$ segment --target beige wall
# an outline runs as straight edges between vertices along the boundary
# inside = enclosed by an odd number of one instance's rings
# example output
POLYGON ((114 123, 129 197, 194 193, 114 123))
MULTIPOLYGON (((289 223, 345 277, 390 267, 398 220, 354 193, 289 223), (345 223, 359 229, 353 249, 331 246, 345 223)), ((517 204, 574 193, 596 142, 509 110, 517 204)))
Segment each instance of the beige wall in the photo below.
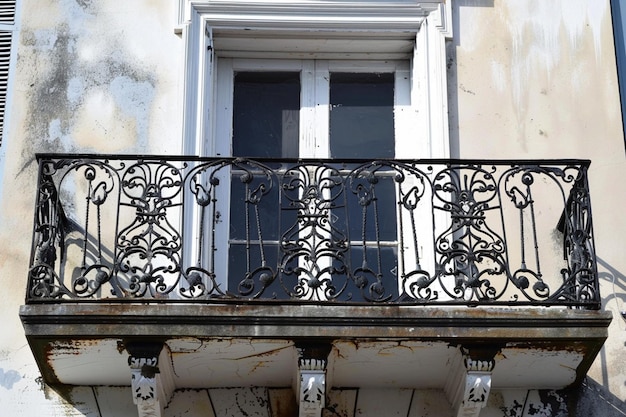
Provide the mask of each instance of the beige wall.
MULTIPOLYGON (((173 30, 177 22, 177 2, 173 0, 94 1, 88 0, 27 0, 22 3, 21 33, 15 42, 18 58, 12 86, 13 95, 0 164, 3 169, 0 202, 0 286, 2 290, 0 348, 0 414, 14 416, 51 416, 84 415, 72 407, 61 404, 55 394, 42 389, 17 313, 25 292, 26 267, 29 258, 36 171, 34 152, 71 152, 176 154, 181 149, 184 42, 173 30)), ((604 308, 615 312, 608 342, 589 374, 594 380, 609 389, 615 398, 626 402, 626 325, 618 313, 626 308, 626 266, 623 241, 626 234, 626 216, 620 215, 626 202, 626 187, 620 184, 626 175, 626 158, 616 78, 609 0, 455 0, 453 6, 454 38, 448 47, 450 73, 449 95, 452 156, 466 158, 591 158, 590 178, 604 308)))

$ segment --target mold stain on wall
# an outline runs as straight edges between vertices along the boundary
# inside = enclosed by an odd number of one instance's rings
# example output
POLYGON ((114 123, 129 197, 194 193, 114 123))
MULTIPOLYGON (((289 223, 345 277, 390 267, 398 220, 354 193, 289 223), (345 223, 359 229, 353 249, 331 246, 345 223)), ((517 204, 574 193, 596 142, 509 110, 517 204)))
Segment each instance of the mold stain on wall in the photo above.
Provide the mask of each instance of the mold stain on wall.
POLYGON ((103 44, 94 16, 106 22, 97 6, 86 0, 64 8, 59 20, 49 27, 23 27, 18 65, 29 80, 27 95, 27 131, 23 149, 24 159, 31 158, 34 152, 115 152, 134 153, 145 152, 148 147, 148 138, 151 107, 155 97, 157 69, 144 64, 125 49, 124 32, 111 25, 107 43, 103 44))

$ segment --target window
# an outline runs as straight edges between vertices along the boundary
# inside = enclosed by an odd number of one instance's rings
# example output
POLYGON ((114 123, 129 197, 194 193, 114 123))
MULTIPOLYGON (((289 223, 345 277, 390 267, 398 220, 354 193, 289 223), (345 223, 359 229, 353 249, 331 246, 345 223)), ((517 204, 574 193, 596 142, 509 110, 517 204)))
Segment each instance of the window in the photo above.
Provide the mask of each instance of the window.
POLYGON ((395 126, 394 119, 395 71, 391 73, 362 73, 340 72, 330 73, 329 88, 330 92, 330 115, 329 138, 330 156, 334 158, 357 158, 361 157, 386 158, 393 158, 395 154, 395 126))
POLYGON ((220 156, 304 158, 393 158, 396 153, 396 143, 404 140, 415 143, 418 139, 405 132, 404 114, 410 106, 409 61, 361 61, 254 59, 218 58, 217 65, 215 134, 211 141, 214 154, 220 156))
POLYGON ((270 158, 291 157, 298 157, 299 143, 300 80, 300 74, 296 72, 259 72, 240 72, 233 74, 234 81, 232 115, 232 152, 233 156, 270 158))
POLYGON ((408 64, 406 101, 396 105, 396 132, 412 132, 420 131, 419 143, 401 140, 396 150, 407 156, 444 158, 449 156, 447 109, 445 40, 451 36, 450 7, 444 0, 347 0, 339 2, 303 0, 285 1, 180 0, 180 23, 187 29, 182 32, 186 43, 186 68, 183 125, 183 153, 193 155, 219 155, 222 151, 214 139, 221 134, 215 125, 224 114, 215 101, 215 87, 222 85, 216 66, 226 58, 235 58, 343 61, 403 61, 408 64))
MULTIPOLYGON (((221 57, 216 49, 215 54, 216 81, 215 86, 216 113, 214 145, 216 155, 255 158, 318 158, 322 159, 395 158, 397 141, 415 139, 404 133, 403 110, 410 107, 409 60, 298 60, 221 57)), ((218 276, 232 278, 220 284, 235 293, 245 292, 240 280, 250 271, 248 265, 284 265, 280 281, 271 285, 285 285, 289 291, 297 286, 299 268, 310 271, 315 268, 307 264, 308 251, 280 250, 281 245, 308 245, 301 237, 309 234, 300 228, 303 212, 289 209, 277 186, 252 208, 245 204, 246 184, 255 190, 261 183, 244 184, 238 179, 245 172, 233 170, 229 197, 224 199, 231 202, 230 208, 222 210, 224 224, 230 227, 216 238, 221 240, 217 247, 228 247, 228 261, 215 266, 222 271, 218 276), (256 209, 264 232, 255 231, 256 209)), ((389 175, 378 188, 388 195, 380 195, 379 209, 385 222, 375 229, 373 221, 369 221, 367 233, 363 238, 373 248, 373 241, 382 241, 383 247, 380 265, 375 261, 377 257, 373 249, 363 252, 363 240, 352 240, 340 260, 332 255, 315 261, 320 270, 333 264, 367 265, 385 270, 387 279, 392 279, 397 266, 397 230, 393 176, 389 175), (375 230, 382 230, 382 235, 376 237, 375 230)), ((309 215, 309 228, 321 233, 331 247, 338 242, 330 235, 348 228, 347 217, 360 220, 362 209, 353 199, 353 204, 344 208, 339 204, 328 212, 326 207, 316 206, 309 215), (332 217, 332 225, 324 228, 314 216, 323 214, 332 217)), ((359 238, 361 221, 353 221, 350 235, 359 238)), ((287 293, 271 286, 265 291, 279 295, 287 293)), ((351 300, 357 301, 359 292, 355 289, 351 300)), ((345 165, 344 174, 354 167, 345 165)), ((278 271, 268 268, 267 272, 272 275, 278 271)), ((385 287, 392 288, 397 284, 389 282, 385 287)), ((295 206, 303 203, 296 198, 295 206)))
MULTIPOLYGON (((232 156, 271 158, 290 158, 301 157, 299 150, 306 149, 305 139, 308 135, 315 139, 314 148, 326 148, 318 152, 334 158, 357 158, 362 157, 393 158, 395 153, 394 142, 394 96, 395 72, 386 73, 372 72, 336 72, 322 71, 314 73, 314 78, 325 80, 313 98, 317 106, 327 109, 328 115, 317 111, 317 116, 309 126, 303 126, 303 130, 322 124, 329 124, 329 132, 323 132, 322 137, 315 137, 313 133, 300 135, 300 112, 307 110, 300 108, 301 91, 316 91, 314 86, 301 86, 301 72, 253 71, 233 71, 232 112, 227 98, 223 97, 225 109, 232 115, 232 156)), ((231 138, 218 138, 220 142, 227 143, 231 138)), ((304 96, 303 102, 312 101, 304 96)))
MULTIPOLYGON (((217 68, 216 105, 222 113, 216 122, 216 149, 220 155, 253 158, 328 158, 340 160, 394 158, 396 153, 396 126, 401 127, 402 123, 395 123, 396 108, 408 104, 408 61, 271 60, 218 58, 217 68)), ((285 239, 293 245, 302 244, 295 230, 305 235, 299 228, 306 210, 292 210, 276 186, 255 205, 253 214, 245 203, 248 187, 255 189, 262 183, 243 184, 237 179, 246 173, 235 168, 231 174, 230 207, 223 222, 230 226, 227 245, 229 262, 223 275, 242 277, 248 272, 243 261, 251 247, 263 246, 263 251, 253 251, 258 256, 249 263, 260 265, 265 258, 272 265, 283 264, 284 259, 274 259, 285 239), (263 229, 270 232, 263 235, 253 227, 258 214, 263 229)), ((364 215, 355 198, 346 208, 336 202, 327 202, 336 208, 318 206, 310 211, 308 222, 311 228, 329 238, 328 245, 334 242, 329 236, 333 229, 342 235, 351 228, 349 235, 364 240, 349 242, 349 251, 340 257, 346 262, 350 259, 360 265, 368 264, 368 259, 378 258, 373 252, 363 253, 364 242, 379 242, 384 246, 379 268, 384 269, 389 280, 396 268, 398 238, 395 209, 395 190, 392 172, 386 177, 383 172, 378 189, 377 209, 382 223, 374 226, 374 220, 367 222, 372 213, 366 214, 367 232, 361 234, 361 221, 354 221, 350 228, 346 218, 360 219, 364 215), (326 226, 314 219, 316 215, 331 216, 332 225, 326 226)), ((283 251, 283 257, 296 266, 304 264, 308 254, 283 251)), ((343 164, 341 173, 347 174, 357 164, 343 164)), ((239 281, 228 282, 231 291, 236 292, 239 281)), ((328 254, 327 264, 339 261, 328 254)), ((271 160, 265 164, 276 166, 271 160)), ((295 206, 303 202, 298 198, 295 206)))
MULTIPOLYGON (((184 32, 188 51, 184 123, 184 152, 188 154, 266 158, 348 159, 353 158, 423 158, 448 156, 445 61, 446 9, 442 1, 433 0, 417 3, 412 0, 313 2, 306 0, 290 2, 267 1, 247 2, 213 0, 183 2, 189 30, 184 32)), ((259 211, 257 220, 264 224, 281 223, 279 235, 261 236, 251 233, 247 223, 253 221, 252 214, 234 211, 234 206, 247 195, 236 178, 243 174, 233 167, 227 180, 232 186, 217 199, 232 202, 231 208, 220 208, 221 221, 213 229, 217 248, 229 248, 229 261, 210 253, 220 280, 241 266, 244 245, 261 240, 268 245, 291 244, 282 235, 295 220, 287 211, 276 212, 280 204, 278 195, 265 196, 272 204, 266 207, 254 206, 259 211)), ((388 249, 383 257, 384 268, 392 270, 397 257, 397 238, 395 207, 389 204, 380 208, 386 212, 383 236, 374 236, 367 230, 362 240, 379 239, 388 249)), ((360 207, 347 207, 347 215, 333 210, 333 222, 339 226, 360 211, 360 207)), ((362 245, 350 241, 350 256, 366 258, 362 245)), ((384 200, 395 201, 391 174, 388 187, 380 185, 379 192, 390 194, 384 200)), ((260 259, 277 255, 279 250, 269 250, 273 254, 259 253, 260 259)), ((233 284, 221 281, 223 288, 233 284)), ((297 232, 290 239, 298 239, 297 232)))

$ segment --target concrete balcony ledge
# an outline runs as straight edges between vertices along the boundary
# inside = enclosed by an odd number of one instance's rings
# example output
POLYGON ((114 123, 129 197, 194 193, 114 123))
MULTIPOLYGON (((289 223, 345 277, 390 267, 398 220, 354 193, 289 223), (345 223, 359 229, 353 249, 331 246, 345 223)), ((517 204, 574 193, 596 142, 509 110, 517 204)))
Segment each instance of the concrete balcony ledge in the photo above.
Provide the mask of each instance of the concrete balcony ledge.
POLYGON ((494 388, 563 388, 577 383, 583 378, 606 338, 612 314, 604 311, 543 308, 484 308, 393 306, 366 306, 271 304, 226 304, 210 305, 190 304, 65 303, 61 304, 33 304, 22 306, 20 313, 29 342, 46 382, 52 385, 130 385, 129 355, 133 356, 128 346, 136 341, 158 343, 162 348, 159 368, 169 367, 174 389, 188 388, 259 386, 288 387, 294 385, 302 344, 325 345, 328 350, 328 387, 386 387, 443 389, 458 378, 465 357, 490 363, 490 377, 494 388))
POLYGON ((230 304, 213 305, 187 304, 137 304, 100 302, 87 304, 34 304, 21 306, 20 314, 28 337, 79 337, 108 336, 121 337, 166 335, 171 336, 226 337, 301 338, 409 338, 432 339, 513 339, 517 340, 552 339, 582 340, 587 339, 604 340, 607 336, 607 327, 611 320, 611 313, 602 311, 548 308, 493 308, 390 306, 377 306, 230 304))

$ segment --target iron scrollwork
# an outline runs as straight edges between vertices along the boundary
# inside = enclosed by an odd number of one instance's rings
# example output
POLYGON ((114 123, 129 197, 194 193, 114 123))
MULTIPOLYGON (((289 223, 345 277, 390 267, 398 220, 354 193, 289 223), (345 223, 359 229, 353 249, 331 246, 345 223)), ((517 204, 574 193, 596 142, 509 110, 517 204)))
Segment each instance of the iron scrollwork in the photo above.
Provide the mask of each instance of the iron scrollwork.
POLYGON ((586 161, 533 163, 466 161, 302 161, 284 160, 258 161, 230 158, 169 158, 123 157, 113 158, 52 156, 41 158, 28 293, 28 301, 71 299, 209 300, 214 298, 245 300, 264 299, 327 302, 438 304, 498 304, 563 305, 598 309, 599 299, 586 161))

